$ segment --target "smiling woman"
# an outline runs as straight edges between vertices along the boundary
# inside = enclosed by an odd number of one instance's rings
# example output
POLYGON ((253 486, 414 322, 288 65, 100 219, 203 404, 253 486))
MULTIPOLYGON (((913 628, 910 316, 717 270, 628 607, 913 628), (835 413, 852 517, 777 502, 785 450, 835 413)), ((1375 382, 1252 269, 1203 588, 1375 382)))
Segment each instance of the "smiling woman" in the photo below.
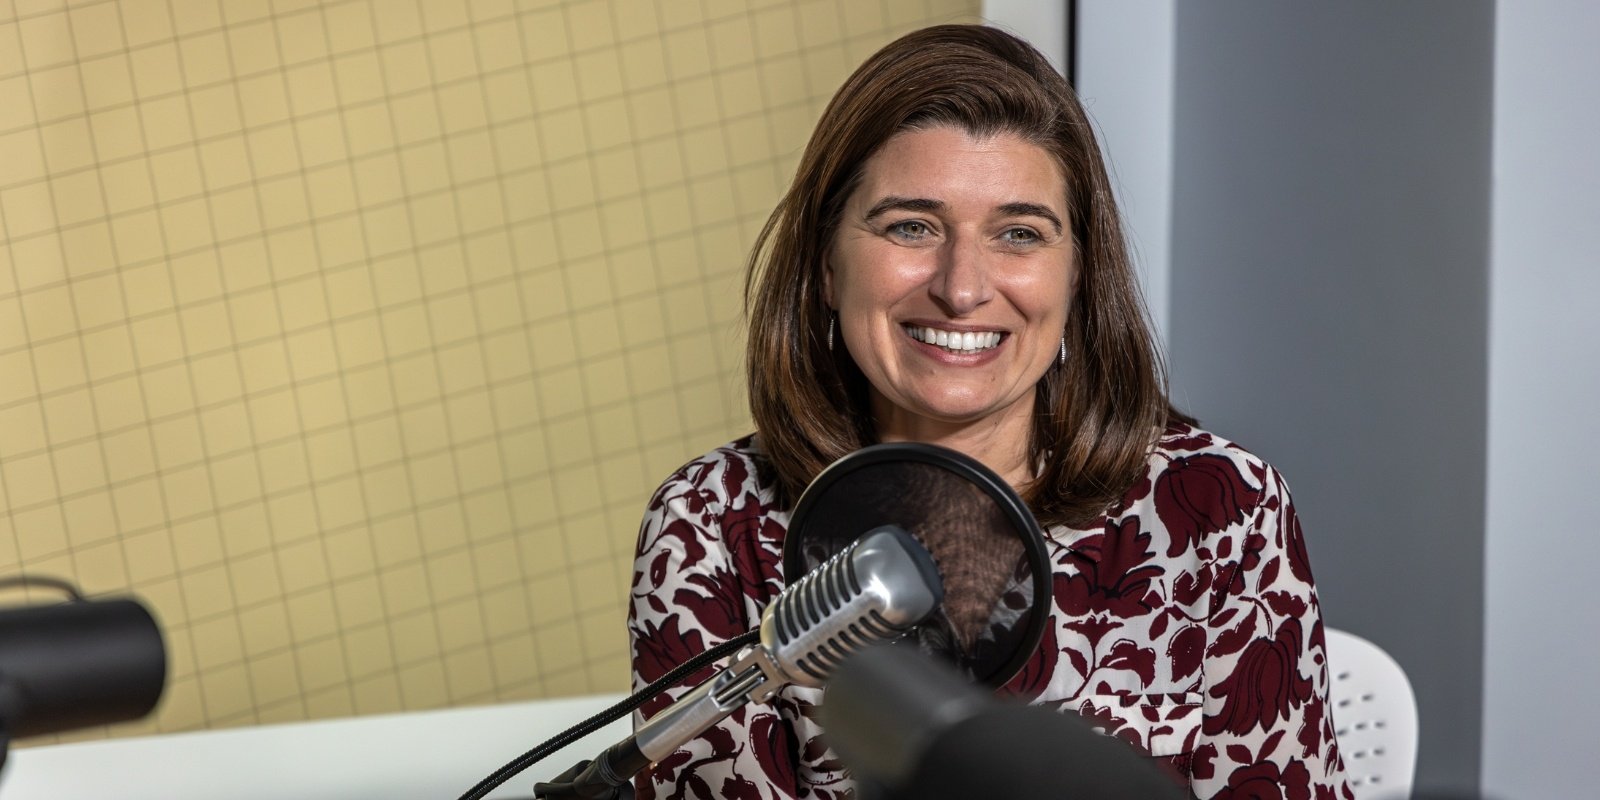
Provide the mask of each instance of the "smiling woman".
MULTIPOLYGON (((1093 129, 1070 87, 1028 44, 990 28, 942 25, 915 33, 873 55, 844 83, 820 119, 790 187, 753 248, 746 294, 750 335, 746 364, 752 413, 777 475, 777 495, 788 503, 822 467, 850 452, 885 438, 881 386, 867 372, 884 367, 862 349, 866 320, 843 308, 826 284, 855 278, 839 274, 851 240, 878 227, 880 240, 929 254, 930 287, 960 293, 1053 257, 1047 271, 1068 281, 1045 299, 1064 317, 1046 337, 1057 355, 1057 369, 1034 363, 1033 396, 1008 415, 950 419, 929 440, 964 449, 995 431, 992 425, 1032 416, 1025 430, 1004 429, 1010 452, 972 453, 1009 479, 1031 472, 1017 485, 1044 525, 1092 519, 1144 470, 1152 430, 1186 418, 1170 406, 1093 129), (827 331, 836 325, 845 331, 846 348, 828 348, 827 331)), ((967 309, 945 306, 920 327, 980 334, 982 319, 1013 301, 1006 298, 967 319, 967 309)), ((1012 349, 1043 355, 1043 342, 1017 341, 1012 349)), ((862 278, 885 271, 888 263, 876 263, 862 278)), ((975 297, 925 301, 975 303, 975 297)))
POLYGON ((846 203, 824 274, 824 297, 836 314, 844 343, 865 376, 879 441, 934 441, 978 456, 1014 485, 1026 484, 1034 474, 1026 450, 1012 445, 1027 440, 1038 381, 1056 360, 1064 339, 1075 274, 1072 240, 1059 221, 1067 216, 1061 168, 1047 152, 1008 132, 979 138, 957 127, 942 125, 898 133, 865 163, 859 184, 846 203))
MULTIPOLYGON (((1196 797, 1349 797, 1329 714, 1322 624, 1300 529, 1284 481, 1269 465, 1230 442, 1199 429, 1169 402, 1091 125, 1069 86, 1034 49, 1009 34, 978 26, 940 26, 909 34, 870 57, 839 90, 817 125, 795 178, 755 244, 747 283, 749 396, 757 433, 690 462, 659 488, 642 521, 630 616, 636 686, 657 680, 685 657, 749 630, 785 584, 779 561, 791 510, 801 491, 829 463, 864 446, 887 441, 933 442, 982 461, 1020 492, 1046 530, 1053 573, 1051 613, 1042 644, 1004 691, 1041 705, 1076 711, 1163 763, 1196 797)), ((846 798, 854 787, 815 720, 820 692, 790 687, 766 707, 744 709, 640 776, 642 797, 846 798)), ((643 707, 646 718, 668 706, 681 687, 643 707)))

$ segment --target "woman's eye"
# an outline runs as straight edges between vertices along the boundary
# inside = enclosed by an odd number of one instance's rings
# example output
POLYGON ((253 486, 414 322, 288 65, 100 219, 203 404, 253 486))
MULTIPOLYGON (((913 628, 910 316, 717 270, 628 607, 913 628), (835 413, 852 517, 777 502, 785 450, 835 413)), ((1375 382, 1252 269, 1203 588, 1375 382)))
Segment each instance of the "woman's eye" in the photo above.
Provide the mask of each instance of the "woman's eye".
POLYGON ((931 229, 927 224, 914 220, 909 220, 890 225, 888 231, 899 238, 909 240, 918 240, 926 237, 931 234, 931 229))
POLYGON ((1040 238, 1037 233, 1029 229, 1023 228, 1011 228, 1002 233, 1002 238, 1006 244, 1019 245, 1031 244, 1037 242, 1040 238))

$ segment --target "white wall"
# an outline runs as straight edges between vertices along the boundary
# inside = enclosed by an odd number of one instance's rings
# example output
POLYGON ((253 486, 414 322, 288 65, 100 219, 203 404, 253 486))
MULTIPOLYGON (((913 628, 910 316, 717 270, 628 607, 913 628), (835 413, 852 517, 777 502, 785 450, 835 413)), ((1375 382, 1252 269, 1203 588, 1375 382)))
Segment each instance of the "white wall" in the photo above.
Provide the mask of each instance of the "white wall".
POLYGON ((1060 73, 1067 74, 1067 3, 1056 0, 984 0, 980 13, 986 23, 1023 38, 1044 54, 1060 73))
POLYGON ((1175 0, 1078 0, 1077 89, 1097 128, 1153 323, 1162 340, 1168 327, 1171 255, 1174 51, 1175 0))
POLYGON ((1600 147, 1600 107, 1594 102, 1600 73, 1600 6, 1584 0, 1499 3, 1496 40, 1489 363, 1490 367, 1487 497, 1485 710, 1482 784, 1486 794, 1500 798, 1593 797, 1593 762, 1600 745, 1600 678, 1600 603, 1594 571, 1600 563, 1600 516, 1594 509, 1600 474, 1592 449, 1600 439, 1600 147))

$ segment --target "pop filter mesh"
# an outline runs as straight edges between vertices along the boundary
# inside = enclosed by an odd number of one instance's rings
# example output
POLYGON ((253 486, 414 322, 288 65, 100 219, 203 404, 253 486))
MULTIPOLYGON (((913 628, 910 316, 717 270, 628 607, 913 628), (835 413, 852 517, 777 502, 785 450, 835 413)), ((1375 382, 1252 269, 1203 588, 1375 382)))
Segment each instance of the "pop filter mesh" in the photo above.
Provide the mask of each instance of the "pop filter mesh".
POLYGON ((914 632, 921 649, 956 666, 975 680, 998 684, 1011 677, 997 673, 1020 663, 1016 650, 1036 645, 1033 573, 1027 543, 1038 536, 1036 525, 1019 524, 1018 513, 1032 522, 1020 500, 1005 489, 1011 512, 992 493, 967 476, 927 460, 893 459, 868 462, 809 488, 789 532, 788 547, 797 548, 801 568, 807 572, 867 532, 888 523, 908 531, 928 549, 939 567, 946 598, 937 613, 914 632))

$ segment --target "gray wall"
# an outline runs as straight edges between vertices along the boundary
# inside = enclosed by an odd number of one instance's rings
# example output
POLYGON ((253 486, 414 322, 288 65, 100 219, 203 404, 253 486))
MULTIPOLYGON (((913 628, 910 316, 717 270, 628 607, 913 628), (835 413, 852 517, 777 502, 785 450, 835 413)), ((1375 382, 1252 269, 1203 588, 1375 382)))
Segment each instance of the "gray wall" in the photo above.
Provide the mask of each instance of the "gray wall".
POLYGON ((1594 761, 1600 749, 1600 683, 1593 674, 1600 659, 1600 601, 1593 572, 1600 561, 1600 519, 1592 509, 1600 473, 1590 452, 1600 437, 1600 312, 1600 109, 1595 102, 1600 70, 1600 6, 1588 0, 1502 3, 1496 24, 1495 124, 1488 472, 1488 560, 1483 775, 1485 792, 1513 798, 1594 798, 1594 761))
POLYGON ((1486 0, 1288 4, 1233 1, 1178 5, 1175 35, 1172 266, 1168 337, 1176 400, 1206 424, 1268 458, 1287 474, 1306 528, 1328 623, 1374 639, 1405 667, 1416 688, 1423 723, 1417 785, 1421 791, 1474 791, 1478 782, 1481 720, 1488 247, 1494 7, 1486 0))

